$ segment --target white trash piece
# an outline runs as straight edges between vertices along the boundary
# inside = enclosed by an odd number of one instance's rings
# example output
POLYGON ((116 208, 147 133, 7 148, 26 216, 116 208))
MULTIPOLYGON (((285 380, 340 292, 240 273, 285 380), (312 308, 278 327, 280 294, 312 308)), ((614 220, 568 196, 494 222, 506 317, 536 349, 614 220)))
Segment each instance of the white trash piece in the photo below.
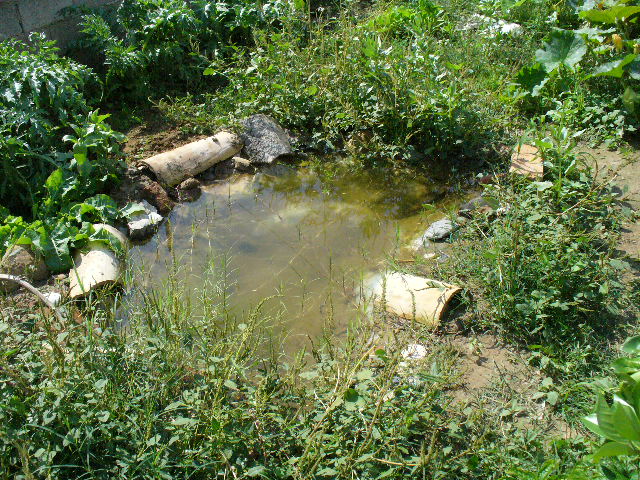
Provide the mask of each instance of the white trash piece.
POLYGON ((141 240, 149 237, 154 234, 163 218, 159 213, 158 215, 156 208, 149 204, 146 200, 142 200, 139 205, 143 208, 139 212, 130 216, 127 224, 130 238, 137 240, 141 240))

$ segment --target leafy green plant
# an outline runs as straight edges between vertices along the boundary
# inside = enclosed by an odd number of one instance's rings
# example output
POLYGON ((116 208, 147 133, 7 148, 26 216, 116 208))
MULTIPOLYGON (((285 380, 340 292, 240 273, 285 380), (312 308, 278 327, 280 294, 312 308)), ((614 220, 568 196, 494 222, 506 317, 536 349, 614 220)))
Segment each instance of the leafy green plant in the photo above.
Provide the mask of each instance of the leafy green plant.
POLYGON ((438 5, 429 0, 418 0, 415 4, 403 5, 394 5, 387 8, 380 12, 374 14, 370 20, 363 25, 364 29, 381 34, 402 36, 409 35, 415 35, 415 32, 426 32, 433 33, 439 30, 444 30, 451 25, 444 17, 444 12, 438 5))
POLYGON ((463 153, 469 155, 480 140, 483 129, 456 79, 461 66, 443 61, 425 41, 427 33, 401 21, 403 33, 392 34, 387 28, 395 29, 390 15, 401 15, 398 10, 390 10, 358 24, 356 16, 346 12, 338 18, 310 26, 313 33, 309 42, 286 24, 283 33, 275 34, 267 32, 254 35, 257 48, 250 52, 241 51, 232 61, 213 62, 208 71, 225 78, 228 84, 209 99, 204 108, 216 117, 239 118, 260 111, 268 112, 294 131, 311 132, 304 140, 306 144, 318 151, 345 151, 363 160, 367 165, 387 163, 391 161, 408 162, 416 166, 428 156, 453 159, 463 153), (391 22, 386 26, 376 24, 382 17, 391 22))
POLYGON ((104 56, 103 72, 106 88, 106 96, 113 99, 115 95, 125 95, 131 100, 140 101, 174 88, 190 89, 202 86, 207 78, 201 75, 212 59, 222 57, 234 44, 245 45, 251 43, 251 28, 274 19, 278 9, 269 4, 260 6, 240 0, 233 0, 226 2, 163 0, 126 0, 120 4, 115 12, 101 10, 85 14, 82 21, 85 37, 82 44, 104 56))
POLYGON ((105 230, 95 228, 95 223, 104 223, 111 224, 126 218, 131 208, 127 208, 120 210, 111 198, 103 194, 98 194, 79 203, 69 203, 61 210, 50 216, 46 216, 42 220, 26 221, 21 217, 15 217, 5 213, 5 217, 0 217, 0 253, 13 245, 27 245, 37 253, 43 257, 49 269, 53 272, 66 272, 73 266, 71 252, 75 249, 81 248, 90 241, 102 242, 106 244, 119 254, 125 254, 125 246, 120 244, 118 239, 105 230))
POLYGON ((595 413, 583 419, 583 424, 590 430, 607 441, 593 454, 592 458, 597 461, 604 458, 617 457, 630 457, 629 468, 619 464, 609 467, 603 467, 603 471, 608 479, 637 479, 640 475, 639 465, 640 459, 640 336, 627 339, 621 350, 631 356, 617 359, 612 365, 620 383, 612 394, 612 402, 608 402, 603 392, 598 394, 595 413))
MULTIPOLYGON (((0 202, 11 211, 28 217, 34 214, 33 210, 44 194, 43 186, 48 176, 58 168, 68 168, 70 157, 67 153, 64 136, 75 128, 87 131, 97 128, 94 123, 97 119, 90 114, 91 90, 97 91, 97 79, 89 69, 58 55, 53 42, 47 42, 43 35, 35 34, 31 37, 32 45, 28 48, 11 39, 0 44, 0 202)), ((95 162, 100 157, 96 173, 103 175, 113 170, 112 158, 103 156, 106 150, 113 154, 117 140, 122 140, 114 132, 103 129, 102 151, 87 152, 87 158, 92 155, 95 162)))
MULTIPOLYGON (((459 267, 489 302, 488 312, 482 313, 479 320, 485 326, 497 327, 505 336, 525 345, 544 349, 545 356, 560 359, 560 370, 549 369, 550 374, 562 376, 571 372, 562 370, 562 358, 572 350, 568 347, 576 343, 588 344, 607 334, 624 302, 625 290, 618 278, 627 265, 614 256, 622 215, 609 185, 594 176, 591 166, 573 151, 574 140, 567 130, 557 129, 552 136, 536 141, 545 162, 544 179, 534 182, 514 178, 514 184, 501 184, 488 187, 485 193, 497 205, 503 205, 505 212, 495 220, 483 218, 462 229, 461 240, 468 244, 461 247, 459 267)), ((582 352, 589 356, 589 349, 582 352)))
POLYGON ((122 247, 108 235, 94 231, 92 224, 98 222, 112 223, 122 217, 111 198, 98 193, 115 184, 121 167, 119 144, 125 137, 106 124, 108 116, 90 108, 96 99, 90 95, 99 93, 99 82, 91 70, 58 55, 54 43, 46 41, 43 35, 33 34, 29 48, 12 40, 0 43, 0 117, 0 201, 4 208, 0 221, 0 255, 12 244, 27 244, 44 257, 49 268, 55 272, 66 270, 71 267, 70 249, 80 247, 90 240, 102 240, 121 252, 122 247))
POLYGON ((632 2, 605 2, 597 4, 591 0, 573 5, 571 16, 549 34, 545 43, 535 54, 536 63, 524 66, 515 78, 515 96, 527 109, 548 110, 551 114, 559 109, 552 106, 554 102, 569 102, 582 106, 570 127, 590 130, 589 134, 593 138, 613 146, 620 141, 621 133, 635 130, 638 122, 638 96, 636 92, 640 78, 638 73, 640 46, 636 43, 637 21, 640 8, 632 2), (615 122, 601 122, 602 115, 612 118, 617 117, 615 122), (612 105, 619 103, 625 106, 621 110, 612 105), (595 111, 600 111, 598 115, 591 115, 595 111))

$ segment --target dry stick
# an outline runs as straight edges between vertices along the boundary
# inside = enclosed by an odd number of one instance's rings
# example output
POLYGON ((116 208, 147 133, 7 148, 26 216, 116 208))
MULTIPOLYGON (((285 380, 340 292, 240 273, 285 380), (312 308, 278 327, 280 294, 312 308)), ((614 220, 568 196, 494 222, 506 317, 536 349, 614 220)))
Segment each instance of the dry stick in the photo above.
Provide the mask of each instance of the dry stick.
POLYGON ((65 322, 61 314, 53 303, 48 299, 36 288, 32 285, 26 281, 16 276, 4 274, 0 274, 0 281, 7 281, 15 283, 21 286, 38 297, 48 308, 52 310, 56 317, 60 322, 65 322))

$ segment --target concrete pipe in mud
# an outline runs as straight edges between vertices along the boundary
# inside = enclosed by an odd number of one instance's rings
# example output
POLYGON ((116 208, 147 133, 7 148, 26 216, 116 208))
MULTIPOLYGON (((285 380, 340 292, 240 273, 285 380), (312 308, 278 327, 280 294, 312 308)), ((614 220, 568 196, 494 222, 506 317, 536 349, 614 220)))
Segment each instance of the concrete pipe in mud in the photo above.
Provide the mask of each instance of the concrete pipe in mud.
POLYGON ((223 131, 211 137, 188 144, 170 151, 159 154, 142 161, 137 165, 149 168, 155 175, 159 182, 170 187, 176 186, 186 179, 201 173, 218 163, 234 156, 242 149, 243 143, 236 134, 223 131))
MULTIPOLYGON (((110 284, 120 283, 123 269, 122 262, 115 252, 102 242, 93 241, 88 243, 86 247, 74 255, 74 268, 69 272, 70 286, 70 298, 75 299, 85 296, 88 292, 97 287, 110 284)), ((122 233, 113 227, 105 224, 95 224, 96 230, 105 229, 119 240, 125 249, 129 241, 122 233)))
POLYGON ((376 302, 382 303, 387 312, 399 317, 417 321, 431 327, 438 326, 452 298, 461 291, 460 287, 443 282, 413 275, 395 272, 384 275, 377 275, 370 279, 368 288, 373 295, 376 302))

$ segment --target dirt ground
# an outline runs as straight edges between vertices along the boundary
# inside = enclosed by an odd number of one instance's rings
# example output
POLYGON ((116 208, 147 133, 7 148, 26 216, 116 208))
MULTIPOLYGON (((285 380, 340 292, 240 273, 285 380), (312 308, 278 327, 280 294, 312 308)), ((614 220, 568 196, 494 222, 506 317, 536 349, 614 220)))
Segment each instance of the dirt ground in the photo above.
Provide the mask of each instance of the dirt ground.
POLYGON ((132 164, 138 161, 163 152, 168 151, 186 144, 207 137, 204 135, 196 135, 182 131, 181 129, 171 125, 161 119, 155 121, 150 120, 139 126, 134 127, 126 133, 127 137, 123 150, 126 156, 127 163, 132 164))
MULTIPOLYGON (((600 149, 583 149, 587 156, 598 168, 600 176, 605 178, 613 175, 615 184, 621 189, 621 200, 623 205, 640 214, 640 151, 636 150, 625 152, 600 149)), ((637 217, 623 225, 622 237, 619 247, 621 255, 636 266, 634 274, 636 278, 640 277, 640 271, 638 267, 640 263, 640 223, 637 217)))

